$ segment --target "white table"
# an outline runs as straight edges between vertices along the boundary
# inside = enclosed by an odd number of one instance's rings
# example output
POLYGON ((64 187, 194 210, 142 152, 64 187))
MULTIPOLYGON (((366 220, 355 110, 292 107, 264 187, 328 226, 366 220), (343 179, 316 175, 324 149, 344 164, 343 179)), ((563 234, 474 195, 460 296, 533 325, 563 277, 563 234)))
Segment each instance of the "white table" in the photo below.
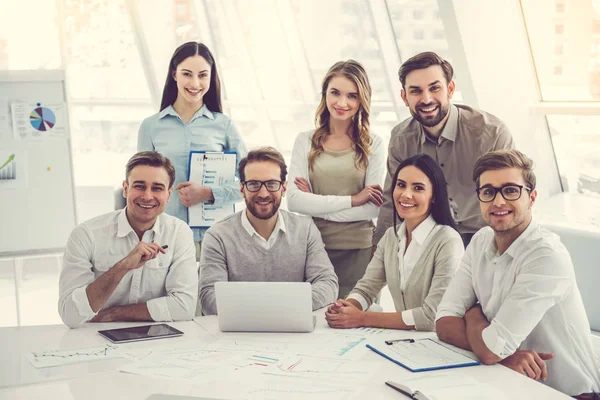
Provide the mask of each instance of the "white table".
MULTIPOLYGON (((225 376, 211 383, 199 385, 188 381, 146 377, 118 372, 119 367, 132 361, 120 358, 41 369, 34 368, 24 356, 33 351, 82 348, 106 345, 106 340, 96 333, 97 330, 136 325, 131 323, 113 323, 109 324, 88 324, 76 330, 71 330, 64 326, 38 326, 0 329, 0 399, 32 399, 36 398, 53 399, 147 399, 151 394, 160 393, 215 398, 244 398, 246 381, 233 384, 231 377, 225 376)), ((548 400, 570 398, 563 394, 500 365, 482 366, 446 370, 442 372, 460 379, 466 375, 489 387, 489 394, 484 397, 491 400, 496 395, 502 395, 509 399, 522 399, 541 398, 548 400)), ((138 348, 186 341, 194 338, 209 343, 223 337, 242 335, 253 337, 290 338, 286 335, 317 335, 313 334, 299 334, 223 333, 218 330, 216 317, 198 317, 195 321, 170 323, 186 334, 182 337, 164 340, 132 343, 126 345, 138 348)), ((373 379, 361 388, 357 398, 402 400, 402 395, 384 385, 385 380, 401 381, 415 375, 365 348, 361 361, 375 362, 379 370, 373 379)), ((393 333, 393 338, 428 337, 432 334, 399 331, 393 333)), ((318 317, 315 332, 322 332, 328 329, 321 311, 315 313, 318 317)), ((288 378, 265 376, 266 383, 288 378)), ((419 374, 441 373, 434 371, 419 374)), ((334 396, 330 399, 345 397, 334 396)))

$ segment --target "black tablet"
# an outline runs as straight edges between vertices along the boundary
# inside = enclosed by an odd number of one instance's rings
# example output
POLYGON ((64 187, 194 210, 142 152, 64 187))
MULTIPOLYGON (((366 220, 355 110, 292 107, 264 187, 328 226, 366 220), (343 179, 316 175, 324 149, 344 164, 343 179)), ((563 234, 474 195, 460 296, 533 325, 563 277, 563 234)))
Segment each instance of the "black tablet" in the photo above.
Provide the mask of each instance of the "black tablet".
POLYGON ((125 328, 97 331, 102 335, 114 343, 120 343, 136 341, 156 339, 181 336, 184 333, 166 324, 157 324, 155 325, 149 325, 125 328))

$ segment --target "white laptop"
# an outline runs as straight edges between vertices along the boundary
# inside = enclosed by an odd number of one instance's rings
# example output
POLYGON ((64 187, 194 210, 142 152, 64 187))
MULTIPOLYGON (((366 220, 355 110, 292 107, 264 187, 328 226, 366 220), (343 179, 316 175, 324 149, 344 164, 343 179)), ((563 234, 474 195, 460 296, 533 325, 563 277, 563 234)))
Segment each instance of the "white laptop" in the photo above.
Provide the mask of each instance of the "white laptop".
POLYGON ((263 332, 313 332, 316 319, 312 316, 312 297, 311 284, 307 282, 235 282, 221 281, 214 284, 219 325, 220 331, 263 332))

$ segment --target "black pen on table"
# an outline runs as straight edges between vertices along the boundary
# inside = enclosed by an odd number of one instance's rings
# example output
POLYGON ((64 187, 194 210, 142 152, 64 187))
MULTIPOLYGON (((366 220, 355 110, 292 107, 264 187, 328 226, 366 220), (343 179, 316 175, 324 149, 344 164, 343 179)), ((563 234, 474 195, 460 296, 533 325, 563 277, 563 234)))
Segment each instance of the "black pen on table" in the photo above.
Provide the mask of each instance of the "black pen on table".
POLYGON ((403 339, 387 340, 385 342, 386 345, 391 345, 396 342, 401 342, 414 343, 415 341, 414 339, 410 338, 406 339, 403 339))

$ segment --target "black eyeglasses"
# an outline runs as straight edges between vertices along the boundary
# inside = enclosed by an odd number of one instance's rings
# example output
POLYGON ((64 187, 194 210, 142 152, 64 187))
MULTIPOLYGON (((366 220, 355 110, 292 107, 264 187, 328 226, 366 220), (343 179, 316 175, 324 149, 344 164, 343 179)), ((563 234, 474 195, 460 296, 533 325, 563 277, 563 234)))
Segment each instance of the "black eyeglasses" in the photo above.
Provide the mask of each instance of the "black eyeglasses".
POLYGON ((494 201, 498 192, 500 192, 503 198, 508 201, 512 201, 517 200, 521 197, 522 193, 522 189, 526 189, 527 191, 531 191, 532 189, 528 187, 521 185, 512 184, 508 184, 498 188, 489 186, 483 187, 476 189, 477 194, 480 201, 485 203, 494 201))
POLYGON ((251 180, 243 182, 243 183, 246 188, 249 192, 256 192, 260 191, 261 187, 264 185, 269 192, 275 192, 280 189, 283 182, 282 181, 274 180, 261 181, 257 180, 251 180))

